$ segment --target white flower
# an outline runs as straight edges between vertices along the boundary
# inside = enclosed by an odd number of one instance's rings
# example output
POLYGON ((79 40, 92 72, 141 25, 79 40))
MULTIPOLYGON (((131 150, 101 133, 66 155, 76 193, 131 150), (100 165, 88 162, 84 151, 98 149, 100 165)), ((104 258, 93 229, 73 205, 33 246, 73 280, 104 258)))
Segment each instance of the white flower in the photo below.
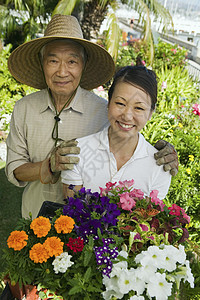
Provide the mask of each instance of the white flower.
POLYGON ((103 276, 103 283, 106 287, 106 290, 117 291, 119 289, 118 284, 118 278, 117 276, 111 277, 109 278, 108 276, 104 275, 103 276))
POLYGON ((175 271, 177 267, 176 262, 177 264, 176 254, 177 254, 175 250, 178 252, 178 249, 172 246, 174 249, 171 248, 165 249, 162 250, 163 258, 163 259, 159 266, 160 269, 164 269, 170 272, 175 271))
POLYGON ((165 274, 157 273, 155 273, 150 279, 149 277, 149 282, 147 285, 147 292, 150 297, 156 297, 156 300, 167 300, 169 295, 171 295, 172 283, 168 283, 165 278, 165 274))
POLYGON ((179 249, 178 249, 175 247, 171 245, 165 245, 164 248, 167 252, 169 258, 170 255, 171 257, 172 258, 181 264, 185 263, 186 258, 186 254, 184 248, 184 246, 180 245, 179 244, 179 249))
POLYGON ((165 256, 162 250, 158 249, 160 248, 156 246, 150 246, 147 251, 142 251, 142 253, 136 256, 135 261, 145 267, 147 265, 153 265, 158 268, 162 263, 165 256))
POLYGON ((142 296, 139 296, 135 295, 133 296, 128 300, 143 300, 146 299, 142 296))
POLYGON ((113 264, 112 272, 110 273, 110 277, 117 276, 119 276, 120 272, 121 272, 126 269, 127 269, 128 266, 127 261, 120 261, 120 262, 113 264))
POLYGON ((119 291, 118 290, 118 294, 116 291, 112 290, 107 290, 103 292, 102 295, 105 300, 109 300, 113 298, 111 297, 116 297, 118 299, 122 299, 124 295, 119 291))
POLYGON ((158 268, 154 265, 148 265, 144 266, 143 268, 143 266, 139 268, 139 266, 136 270, 137 274, 136 276, 142 280, 143 282, 145 282, 143 281, 148 282, 149 278, 154 274, 156 273, 157 269, 158 268))
POLYGON ((125 258, 126 260, 128 257, 128 252, 124 250, 120 251, 118 254, 118 256, 121 256, 125 258))
POLYGON ((136 268, 138 269, 131 268, 129 272, 130 275, 128 275, 132 278, 132 282, 133 282, 131 290, 133 290, 137 292, 137 296, 138 295, 142 294, 145 289, 146 286, 145 281, 143 277, 144 273, 143 275, 143 270, 144 268, 142 267, 140 268, 136 268))
POLYGON ((54 267, 54 271, 57 275, 59 272, 64 273, 65 273, 67 269, 73 265, 75 263, 71 261, 70 260, 72 256, 67 253, 68 252, 63 252, 63 253, 56 257, 52 263, 52 264, 54 267))
POLYGON ((118 282, 119 289, 123 294, 127 294, 128 292, 132 290, 132 288, 134 285, 135 279, 134 281, 134 276, 130 276, 131 272, 128 270, 123 270, 123 271, 119 273, 118 282))
POLYGON ((194 288, 194 277, 191 271, 190 264, 189 266, 189 262, 187 259, 185 263, 186 267, 186 274, 184 282, 187 281, 190 283, 191 288, 194 288))

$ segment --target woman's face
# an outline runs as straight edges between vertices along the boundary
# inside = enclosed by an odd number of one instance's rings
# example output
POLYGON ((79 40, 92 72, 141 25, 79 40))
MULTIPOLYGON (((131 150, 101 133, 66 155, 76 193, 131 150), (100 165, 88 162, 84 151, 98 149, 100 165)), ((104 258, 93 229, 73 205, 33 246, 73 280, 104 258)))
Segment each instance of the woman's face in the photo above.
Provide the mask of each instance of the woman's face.
POLYGON ((118 82, 115 87, 112 97, 109 103, 108 110, 108 118, 111 124, 109 132, 114 135, 118 137, 125 138, 137 137, 140 130, 144 127, 147 122, 151 117, 152 113, 151 104, 151 99, 149 95, 145 92, 139 88, 128 83, 124 82, 118 82))

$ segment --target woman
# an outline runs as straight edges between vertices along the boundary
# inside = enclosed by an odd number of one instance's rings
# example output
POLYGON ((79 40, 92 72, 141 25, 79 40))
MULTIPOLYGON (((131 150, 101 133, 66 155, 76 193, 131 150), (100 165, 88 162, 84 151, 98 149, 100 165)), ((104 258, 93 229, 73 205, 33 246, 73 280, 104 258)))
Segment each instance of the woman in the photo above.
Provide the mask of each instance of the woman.
POLYGON ((148 196, 152 190, 158 190, 158 198, 163 199, 166 195, 170 185, 171 177, 169 173, 164 172, 162 167, 156 165, 154 158, 154 153, 158 151, 145 140, 143 136, 140 132, 152 115, 157 101, 157 83, 155 73, 143 66, 127 66, 118 71, 110 88, 108 94, 109 103, 108 104, 108 118, 111 126, 95 134, 78 139, 81 150, 79 163, 71 170, 63 171, 61 175, 63 184, 64 196, 73 196, 73 192, 68 188, 69 184, 74 184, 77 191, 83 186, 90 189, 94 192, 99 191, 99 187, 104 187, 107 182, 115 182, 134 179, 134 187, 140 189, 148 196))

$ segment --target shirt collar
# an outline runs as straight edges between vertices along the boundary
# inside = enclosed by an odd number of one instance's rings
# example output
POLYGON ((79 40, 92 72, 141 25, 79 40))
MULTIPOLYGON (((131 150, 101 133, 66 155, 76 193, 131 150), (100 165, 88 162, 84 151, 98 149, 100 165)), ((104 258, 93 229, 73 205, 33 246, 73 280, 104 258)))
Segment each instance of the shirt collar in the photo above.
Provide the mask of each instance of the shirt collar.
MULTIPOLYGON (((72 109, 75 111, 82 113, 84 112, 84 103, 82 95, 83 92, 81 87, 79 86, 77 89, 76 93, 73 99, 70 103, 64 110, 72 109)), ((55 111, 55 109, 49 96, 48 90, 46 89, 44 90, 43 91, 43 96, 41 101, 40 114, 49 108, 53 111, 55 111)))
MULTIPOLYGON (((144 136, 140 133, 139 134, 138 144, 134 153, 130 160, 134 160, 140 158, 148 156, 148 154, 147 145, 146 145, 144 136)), ((108 130, 109 126, 105 128, 99 133, 99 138, 100 142, 99 149, 104 150, 110 151, 109 148, 108 130)))

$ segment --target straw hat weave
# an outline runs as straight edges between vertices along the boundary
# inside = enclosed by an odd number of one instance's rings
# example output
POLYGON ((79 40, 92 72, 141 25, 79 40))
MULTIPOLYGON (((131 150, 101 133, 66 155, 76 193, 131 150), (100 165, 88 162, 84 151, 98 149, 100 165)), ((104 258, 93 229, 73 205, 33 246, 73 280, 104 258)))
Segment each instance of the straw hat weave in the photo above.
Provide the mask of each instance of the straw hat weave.
POLYGON ((8 67, 13 77, 20 82, 37 89, 43 89, 47 87, 43 75, 39 58, 39 52, 44 45, 52 41, 59 39, 65 39, 77 42, 83 46, 87 54, 87 60, 80 84, 80 86, 88 90, 95 88, 107 82, 113 76, 115 68, 113 60, 109 53, 105 49, 98 45, 83 38, 82 31, 77 19, 73 16, 59 15, 54 15, 50 22, 48 24, 43 37, 32 40, 21 45, 12 52, 8 60, 8 67))

